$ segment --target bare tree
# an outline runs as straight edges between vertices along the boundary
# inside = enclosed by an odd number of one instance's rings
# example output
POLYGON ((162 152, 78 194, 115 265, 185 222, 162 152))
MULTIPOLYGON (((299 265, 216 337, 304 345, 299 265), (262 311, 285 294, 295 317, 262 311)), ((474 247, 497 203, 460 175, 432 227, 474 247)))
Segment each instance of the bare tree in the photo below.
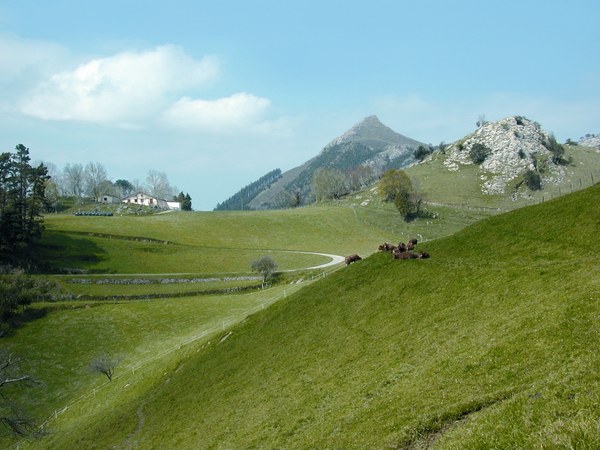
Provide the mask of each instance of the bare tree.
POLYGON ((4 392, 6 388, 12 385, 36 382, 28 375, 19 374, 18 359, 11 353, 4 352, 0 354, 0 422, 10 433, 23 436, 34 434, 34 421, 24 413, 22 409, 12 402, 4 392))
POLYGON ((341 171, 335 169, 319 168, 313 175, 311 187, 313 193, 317 201, 332 199, 337 199, 348 193, 348 187, 346 178, 341 171))
POLYGON ((91 162, 86 165, 85 170, 85 181, 86 189, 87 193, 93 197, 97 201, 101 194, 102 189, 104 184, 108 179, 108 175, 106 170, 102 164, 97 162, 91 162))
POLYGON ((162 199, 170 199, 176 194, 176 190, 169 183, 167 176, 164 172, 153 170, 149 170, 146 180, 147 185, 149 192, 154 197, 162 199))
POLYGON ((487 123, 486 119, 485 118, 485 114, 480 114, 476 123, 477 128, 480 128, 487 123))
POLYGON ((90 364, 90 371, 103 374, 111 381, 115 370, 119 362, 118 358, 111 356, 103 352, 92 360, 90 364))
POLYGON ((82 165, 77 163, 73 164, 68 163, 65 167, 63 171, 63 191, 65 195, 69 195, 79 199, 82 197, 84 190, 84 169, 82 165))

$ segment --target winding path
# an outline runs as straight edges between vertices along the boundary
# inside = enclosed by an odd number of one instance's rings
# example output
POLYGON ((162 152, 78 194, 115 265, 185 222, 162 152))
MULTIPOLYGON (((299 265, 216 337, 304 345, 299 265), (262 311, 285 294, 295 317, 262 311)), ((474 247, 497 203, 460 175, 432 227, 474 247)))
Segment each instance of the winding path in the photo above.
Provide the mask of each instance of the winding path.
POLYGON ((284 270, 281 272, 293 272, 301 270, 306 270, 319 269, 333 266, 341 263, 345 261, 345 257, 339 255, 320 253, 315 252, 297 251, 285 251, 288 253, 306 254, 322 256, 331 258, 331 261, 320 265, 299 269, 294 269, 284 270))

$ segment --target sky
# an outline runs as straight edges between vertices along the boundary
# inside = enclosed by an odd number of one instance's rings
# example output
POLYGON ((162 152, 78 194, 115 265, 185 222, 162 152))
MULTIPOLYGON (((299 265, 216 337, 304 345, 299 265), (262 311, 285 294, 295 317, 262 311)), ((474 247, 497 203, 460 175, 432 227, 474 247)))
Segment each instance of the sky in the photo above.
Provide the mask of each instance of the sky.
POLYGON ((327 144, 367 116, 375 115, 394 131, 426 143, 452 142, 473 131, 481 114, 491 121, 518 114, 538 122, 561 142, 600 131, 600 4, 597 0, 545 1, 524 0, 495 2, 462 0, 448 1, 261 0, 179 1, 0 0, 0 151, 12 151, 20 142, 30 148, 31 160, 51 163, 61 170, 66 164, 98 162, 105 166, 111 180, 144 181, 150 170, 164 172, 172 184, 192 197, 194 210, 208 210, 276 167, 286 172, 316 155, 327 144))

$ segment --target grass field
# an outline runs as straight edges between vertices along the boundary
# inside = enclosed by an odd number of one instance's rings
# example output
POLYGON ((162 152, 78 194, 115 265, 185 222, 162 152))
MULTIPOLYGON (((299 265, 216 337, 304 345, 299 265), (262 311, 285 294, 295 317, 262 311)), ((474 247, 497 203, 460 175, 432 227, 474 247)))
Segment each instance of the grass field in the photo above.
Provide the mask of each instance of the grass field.
POLYGON ((266 254, 272 255, 280 270, 300 269, 325 263, 329 260, 324 256, 294 253, 300 251, 344 255, 355 253, 366 255, 376 251, 378 244, 385 241, 407 240, 418 235, 421 240, 429 240, 448 235, 483 217, 488 216, 489 212, 466 212, 452 208, 436 207, 439 219, 421 219, 408 223, 403 221, 393 206, 374 200, 370 205, 362 206, 351 198, 339 203, 290 210, 250 212, 175 213, 141 217, 135 216, 91 217, 62 214, 46 216, 47 231, 42 242, 41 256, 53 270, 105 274, 140 274, 179 273, 194 274, 247 273, 251 262, 266 254))
MULTIPOLYGON (((289 284, 251 294, 126 302, 65 303, 57 306, 44 317, 26 324, 3 343, 28 359, 26 368, 45 381, 40 397, 29 397, 33 412, 50 417, 54 408, 62 411, 48 422, 49 435, 40 440, 20 442, 20 448, 235 448, 258 447, 318 448, 426 448, 599 448, 600 360, 596 352, 600 341, 600 185, 566 197, 482 220, 449 237, 419 245, 433 256, 430 260, 395 261, 382 252, 307 285, 289 284), (86 371, 86 364, 100 348, 122 356, 121 372, 111 384, 86 371), (246 319, 247 311, 258 311, 246 319)), ((362 210, 345 205, 334 209, 349 213, 360 224, 362 210)), ((325 230, 316 233, 312 249, 326 244, 325 230)), ((345 239, 338 234, 325 250, 333 252, 345 239)))

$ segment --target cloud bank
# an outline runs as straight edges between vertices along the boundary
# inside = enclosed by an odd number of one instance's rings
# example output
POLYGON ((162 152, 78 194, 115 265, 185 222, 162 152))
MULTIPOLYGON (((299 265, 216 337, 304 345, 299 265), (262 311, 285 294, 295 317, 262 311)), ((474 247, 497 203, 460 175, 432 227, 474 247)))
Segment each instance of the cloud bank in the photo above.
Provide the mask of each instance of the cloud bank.
POLYGON ((27 95, 21 104, 21 111, 28 115, 47 120, 78 121, 120 125, 147 120, 164 108, 173 93, 204 86, 217 77, 219 70, 218 61, 212 56, 197 60, 189 56, 179 47, 167 45, 137 53, 131 52, 123 52, 110 57, 93 59, 73 69, 56 73, 37 85, 35 89, 27 95))

